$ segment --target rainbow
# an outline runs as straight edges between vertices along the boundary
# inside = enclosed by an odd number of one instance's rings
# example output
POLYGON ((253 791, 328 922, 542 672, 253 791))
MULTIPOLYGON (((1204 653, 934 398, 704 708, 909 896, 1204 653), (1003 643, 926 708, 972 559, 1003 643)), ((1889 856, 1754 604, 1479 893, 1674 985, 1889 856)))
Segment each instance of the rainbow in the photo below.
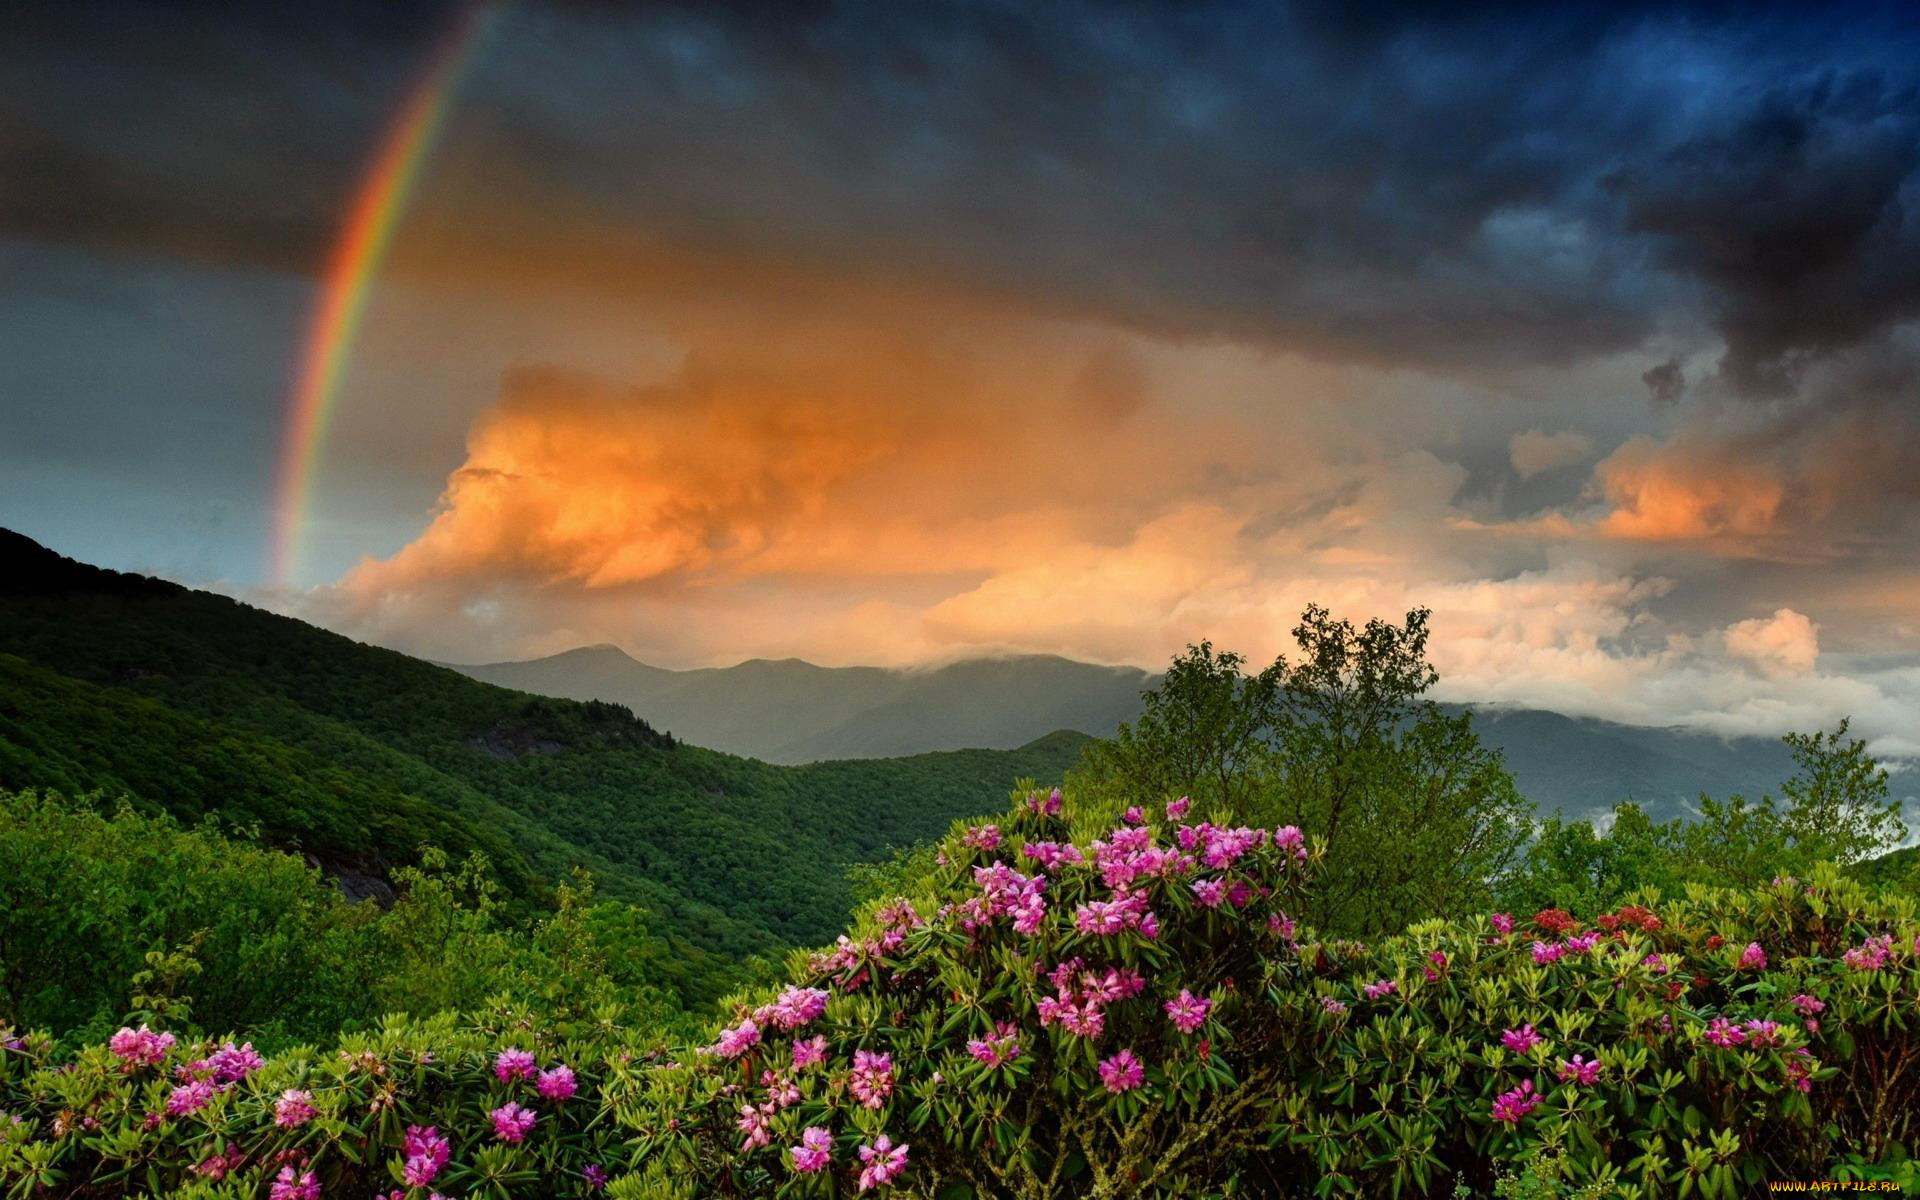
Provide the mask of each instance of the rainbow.
POLYGON ((272 555, 272 578, 283 587, 294 584, 318 466, 350 356, 381 261, 459 87, 505 7, 505 0, 480 0, 469 7, 408 92, 405 104, 389 127, 353 200, 321 278, 317 307, 304 337, 288 402, 288 412, 279 461, 272 555))

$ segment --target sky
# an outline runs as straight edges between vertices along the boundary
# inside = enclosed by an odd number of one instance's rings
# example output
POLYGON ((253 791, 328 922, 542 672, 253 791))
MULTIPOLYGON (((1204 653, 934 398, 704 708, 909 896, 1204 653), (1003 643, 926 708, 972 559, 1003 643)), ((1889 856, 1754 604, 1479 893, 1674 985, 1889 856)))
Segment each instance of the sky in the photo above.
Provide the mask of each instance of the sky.
POLYGON ((1814 729, 1850 713, 1883 753, 1920 753, 1920 9, 1861 5, 803 4, 556 3, 254 5, 77 1, 10 8, 0 76, 0 521, 76 558, 214 588, 370 641, 446 661, 496 661, 606 641, 666 667, 770 657, 906 665, 1015 652, 1154 666, 1200 638, 1270 660, 1309 601, 1359 620, 1430 606, 1443 695, 1729 733, 1814 729), (296 386, 337 252, 382 148, 450 45, 482 17, 365 294, 303 506, 282 504, 296 386), (276 539, 292 528, 299 553, 277 570, 276 539))

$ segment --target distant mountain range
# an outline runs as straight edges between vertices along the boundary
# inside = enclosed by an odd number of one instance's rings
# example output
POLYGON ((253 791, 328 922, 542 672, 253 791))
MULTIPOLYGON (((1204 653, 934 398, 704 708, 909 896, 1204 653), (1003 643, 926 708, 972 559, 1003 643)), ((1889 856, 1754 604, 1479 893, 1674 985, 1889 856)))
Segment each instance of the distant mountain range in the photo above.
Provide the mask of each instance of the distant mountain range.
MULTIPOLYGON (((799 660, 751 660, 726 668, 672 670, 641 663, 614 646, 600 644, 529 661, 454 666, 475 679, 542 695, 620 703, 653 725, 692 743, 778 763, 902 755, 965 748, 1012 749, 1059 728, 1105 737, 1141 712, 1140 693, 1159 678, 1137 668, 1097 665, 1051 656, 976 659, 928 669, 826 668, 799 660)), ((1590 816, 1631 798, 1662 819, 1686 813, 1701 793, 1719 796, 1772 794, 1793 769, 1790 755, 1778 739, 1726 738, 1678 729, 1633 726, 1536 710, 1481 705, 1475 709, 1482 739, 1502 748, 1520 789, 1543 810, 1590 816)))

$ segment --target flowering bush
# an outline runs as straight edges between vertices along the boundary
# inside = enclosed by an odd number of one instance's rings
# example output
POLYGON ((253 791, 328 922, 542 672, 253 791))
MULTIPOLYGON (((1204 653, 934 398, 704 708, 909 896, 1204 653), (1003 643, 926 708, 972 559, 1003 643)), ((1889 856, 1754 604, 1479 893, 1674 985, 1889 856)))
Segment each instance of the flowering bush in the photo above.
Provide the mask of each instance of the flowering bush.
POLYGON ((15 1195, 479 1196, 827 1196, 1442 1195, 1552 1163, 1572 1184, 1627 1196, 1751 1194, 1771 1179, 1913 1176, 1902 1160, 1920 1129, 1920 927, 1908 900, 1876 897, 1830 870, 1749 892, 1706 892, 1603 914, 1543 913, 1422 924, 1374 945, 1320 939, 1293 919, 1320 857, 1299 831, 1214 826, 1181 804, 1086 828, 1052 795, 949 838, 915 894, 877 906, 829 950, 792 959, 790 984, 743 999, 703 1045, 670 1052, 608 1019, 541 1023, 515 1009, 389 1025, 377 1034, 275 1056, 135 1027, 64 1062, 42 1035, 0 1041, 0 1176, 15 1195))

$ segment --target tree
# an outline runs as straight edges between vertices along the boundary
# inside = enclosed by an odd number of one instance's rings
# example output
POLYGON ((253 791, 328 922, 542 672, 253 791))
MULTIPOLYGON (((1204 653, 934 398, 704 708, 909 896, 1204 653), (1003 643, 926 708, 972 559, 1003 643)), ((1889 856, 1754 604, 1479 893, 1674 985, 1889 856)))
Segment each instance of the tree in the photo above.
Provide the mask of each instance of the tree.
POLYGON ((1791 749, 1799 772, 1780 787, 1787 806, 1781 818, 1784 831, 1792 841, 1796 856, 1806 861, 1831 860, 1844 865, 1853 865, 1895 846, 1908 834, 1899 803, 1889 799, 1888 774, 1868 753, 1864 741, 1846 738, 1851 725, 1848 717, 1833 732, 1808 734, 1790 733, 1783 740, 1791 749))
POLYGON ((1203 806, 1234 814, 1248 811, 1262 782, 1276 722, 1282 673, 1279 663, 1252 677, 1244 673, 1245 659, 1235 652, 1216 652, 1210 641, 1202 641, 1174 659, 1158 687, 1142 692, 1143 713, 1135 723, 1121 726, 1112 740, 1089 745, 1078 782, 1099 791, 1118 787, 1130 800, 1164 801, 1189 794, 1203 806))
POLYGON ((1429 612, 1416 609, 1399 625, 1376 619, 1359 628, 1311 605, 1292 634, 1302 657, 1290 665, 1284 655, 1255 675, 1244 673, 1245 658, 1202 641, 1173 662, 1159 686, 1145 693, 1143 716, 1109 742, 1093 746, 1069 786, 1085 803, 1091 793, 1114 803, 1158 802, 1189 793, 1208 820, 1298 825, 1327 844, 1321 887, 1305 916, 1325 928, 1372 935, 1426 916, 1459 914, 1488 898, 1490 881, 1507 869, 1529 828, 1530 806, 1518 795, 1498 751, 1481 745, 1468 714, 1449 716, 1421 697, 1438 678, 1426 655, 1429 612))
POLYGON ((1450 716, 1422 697, 1439 678, 1427 655, 1430 611, 1415 609, 1398 625, 1375 618, 1359 629, 1316 605, 1308 607, 1293 634, 1302 658, 1290 666, 1279 659, 1278 720, 1271 754, 1272 780, 1262 818, 1281 818, 1326 839, 1327 855, 1310 919, 1323 927, 1371 935, 1399 929, 1423 916, 1458 916, 1489 899, 1491 882, 1509 868, 1530 830, 1531 806, 1518 794, 1499 751, 1480 743, 1468 712, 1450 716))

